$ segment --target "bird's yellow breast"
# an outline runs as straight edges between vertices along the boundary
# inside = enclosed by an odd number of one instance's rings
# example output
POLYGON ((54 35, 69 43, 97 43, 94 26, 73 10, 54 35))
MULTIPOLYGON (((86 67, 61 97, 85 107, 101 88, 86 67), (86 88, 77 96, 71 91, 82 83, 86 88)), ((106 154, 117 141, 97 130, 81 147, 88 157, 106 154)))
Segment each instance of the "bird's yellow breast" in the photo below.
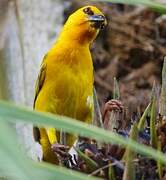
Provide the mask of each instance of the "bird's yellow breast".
POLYGON ((88 46, 84 47, 79 47, 78 45, 72 46, 69 44, 67 47, 67 52, 62 45, 57 43, 55 47, 49 53, 44 63, 46 64, 46 75, 44 84, 40 92, 36 101, 36 109, 43 111, 46 111, 62 115, 69 116, 81 120, 85 122, 90 121, 92 114, 93 104, 92 100, 93 94, 93 68, 92 61, 88 46), (63 51, 66 54, 62 54, 63 51))

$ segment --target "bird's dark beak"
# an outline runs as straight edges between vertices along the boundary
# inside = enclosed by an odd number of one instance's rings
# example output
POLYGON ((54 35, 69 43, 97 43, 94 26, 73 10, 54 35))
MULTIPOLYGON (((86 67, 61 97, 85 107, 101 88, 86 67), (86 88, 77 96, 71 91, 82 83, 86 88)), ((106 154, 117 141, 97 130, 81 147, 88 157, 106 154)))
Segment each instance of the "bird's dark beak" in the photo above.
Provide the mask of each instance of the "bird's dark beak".
POLYGON ((98 29, 103 29, 106 25, 107 24, 106 19, 103 15, 92 15, 88 17, 89 20, 92 24, 92 26, 98 29))

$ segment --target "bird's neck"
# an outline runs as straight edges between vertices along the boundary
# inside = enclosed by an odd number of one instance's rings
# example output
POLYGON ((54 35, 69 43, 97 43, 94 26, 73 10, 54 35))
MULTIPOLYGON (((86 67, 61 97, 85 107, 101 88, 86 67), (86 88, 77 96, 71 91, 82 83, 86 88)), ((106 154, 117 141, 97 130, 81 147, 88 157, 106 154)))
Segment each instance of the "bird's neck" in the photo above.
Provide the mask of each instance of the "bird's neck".
POLYGON ((59 38, 58 40, 53 46, 49 53, 49 54, 51 57, 55 57, 57 58, 52 58, 54 62, 53 63, 53 64, 59 62, 62 64, 66 64, 65 65, 70 67, 74 70, 78 71, 80 70, 84 73, 88 71, 92 72, 93 70, 93 65, 89 47, 90 45, 89 43, 81 44, 77 42, 79 41, 71 41, 70 38, 66 37, 67 38, 59 38))
POLYGON ((76 43, 80 45, 87 46, 85 45, 90 45, 96 37, 98 33, 98 30, 94 29, 88 29, 90 28, 83 26, 85 27, 76 27, 78 26, 71 28, 73 27, 67 27, 69 26, 65 27, 64 25, 64 28, 60 35, 58 40, 69 41, 71 43, 75 43, 76 45, 76 43))
POLYGON ((96 30, 93 32, 87 31, 86 32, 84 27, 84 29, 78 28, 76 28, 72 30, 68 27, 64 27, 64 28, 60 34, 59 37, 56 42, 53 46, 51 50, 52 55, 58 57, 59 60, 65 64, 71 66, 73 69, 74 67, 78 68, 78 66, 87 71, 88 68, 92 72, 93 66, 92 60, 90 52, 90 46, 97 34, 96 30), (65 52, 65 54, 62 54, 62 52, 65 52))

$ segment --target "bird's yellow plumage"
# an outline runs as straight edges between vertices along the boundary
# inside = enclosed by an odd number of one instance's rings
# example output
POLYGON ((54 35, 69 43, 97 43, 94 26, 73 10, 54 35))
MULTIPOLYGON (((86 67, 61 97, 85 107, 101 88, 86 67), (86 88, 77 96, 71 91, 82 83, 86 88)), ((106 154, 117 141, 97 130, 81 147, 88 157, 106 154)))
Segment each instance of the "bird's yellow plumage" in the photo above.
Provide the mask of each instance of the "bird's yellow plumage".
MULTIPOLYGON (((92 122, 93 106, 93 65, 91 56, 89 48, 90 48, 90 45, 97 35, 100 29, 104 27, 106 23, 104 15, 96 7, 92 6, 87 6, 80 9, 75 12, 70 16, 65 24, 63 29, 58 38, 56 42, 53 46, 45 56, 41 66, 41 68, 36 85, 36 92, 34 104, 34 109, 40 111, 50 112, 56 114, 68 116, 79 120, 85 122, 90 123, 92 122)), ((51 149, 51 145, 59 142, 59 136, 55 129, 50 127, 39 128, 38 140, 42 146, 43 152, 43 159, 48 162, 57 163, 57 158, 51 149)), ((67 141, 67 145, 72 146, 76 136, 67 134, 66 141, 67 141)))

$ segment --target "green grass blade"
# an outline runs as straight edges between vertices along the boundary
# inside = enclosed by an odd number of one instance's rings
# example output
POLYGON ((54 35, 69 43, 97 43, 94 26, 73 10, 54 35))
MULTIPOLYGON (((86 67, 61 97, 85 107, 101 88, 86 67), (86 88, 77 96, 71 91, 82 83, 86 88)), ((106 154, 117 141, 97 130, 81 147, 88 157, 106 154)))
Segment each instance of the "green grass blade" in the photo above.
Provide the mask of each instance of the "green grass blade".
MULTIPOLYGON (((122 119, 120 118, 120 114, 119 112, 111 111, 109 115, 109 120, 107 124, 106 126, 105 124, 105 129, 112 131, 112 132, 118 129, 119 125, 119 119, 122 119)), ((120 98, 120 92, 118 83, 116 78, 114 76, 114 80, 113 93, 113 99, 119 100, 120 98)))
POLYGON ((93 95, 94 105, 94 114, 95 112, 93 119, 94 117, 94 121, 93 124, 99 127, 103 128, 104 127, 102 119, 102 114, 101 113, 99 104, 97 96, 96 90, 94 87, 93 91, 93 95))
POLYGON ((78 149, 75 148, 76 152, 77 152, 79 157, 84 160, 86 164, 89 171, 91 172, 97 169, 98 167, 97 163, 93 160, 78 149))
POLYGON ((164 59, 162 73, 162 85, 161 89, 160 102, 160 113, 162 116, 166 116, 166 56, 164 59))
POLYGON ((142 180, 146 179, 144 177, 144 174, 141 178, 141 180, 142 180))
MULTIPOLYGON (((157 161, 157 166, 159 177, 159 179, 162 179, 162 173, 163 175, 162 168, 162 162, 161 164, 160 160, 157 161)), ((161 150, 161 142, 158 142, 158 147, 157 148, 160 153, 161 150)))
POLYGON ((163 3, 163 4, 155 2, 151 0, 93 0, 91 1, 104 2, 119 3, 123 4, 136 5, 143 5, 154 10, 155 11, 165 14, 166 14, 166 4, 163 3))
POLYGON ((0 168, 3 172, 2 176, 0 173, 0 177, 2 177, 4 176, 8 178, 17 179, 23 179, 28 180, 33 179, 31 173, 30 175, 27 169, 27 164, 25 163, 25 159, 21 157, 20 153, 18 149, 18 143, 15 141, 16 137, 14 133, 11 130, 8 126, 8 124, 2 121, 1 123, 0 121, 0 129, 1 127, 0 134, 0 159, 1 163, 0 164, 0 168), (13 137, 15 136, 15 139, 13 137))
POLYGON ((156 93, 156 87, 154 82, 152 90, 151 100, 152 106, 151 104, 150 119, 150 133, 151 143, 152 147, 157 148, 157 140, 156 125, 156 106, 157 102, 156 93))
POLYGON ((114 84, 113 88, 114 86, 113 93, 113 99, 115 99, 119 100, 120 98, 120 92, 118 82, 115 76, 114 79, 114 84))
MULTIPOLYGON (((134 180, 136 178, 135 175, 135 171, 134 160, 136 156, 136 153, 131 150, 131 149, 127 147, 126 149, 125 156, 125 168, 123 176, 123 180, 132 179, 134 180)), ((138 129, 136 124, 134 124, 131 130, 130 137, 132 139, 136 141, 137 141, 138 133, 138 129)))
POLYGON ((60 166, 54 166, 50 164, 44 163, 35 163, 31 162, 31 165, 34 169, 33 173, 39 178, 34 179, 36 180, 37 179, 44 180, 60 180, 58 179, 67 180, 65 179, 72 180, 86 180, 84 179, 93 180, 99 180, 99 178, 95 177, 87 177, 87 175, 71 170, 68 169, 60 166))
POLYGON ((139 121, 138 126, 138 130, 141 131, 144 129, 144 125, 145 125, 146 118, 149 112, 151 107, 151 103, 149 103, 144 112, 139 121))
MULTIPOLYGON (((18 145, 17 139, 15 134, 6 122, 2 121, 0 121, 0 129, 1 127, 0 136, 0 179, 4 177, 4 178, 18 180, 34 180, 38 179, 43 180, 49 179, 48 180, 62 179, 75 180, 82 180, 87 179, 87 176, 83 174, 73 171, 67 169, 59 166, 54 166, 50 164, 44 163, 40 163, 34 162, 26 157, 25 155, 20 149, 18 145)), ((90 177, 88 179, 92 180, 96 180, 99 178, 90 177)))
POLYGON ((97 127, 92 125, 89 125, 85 123, 66 117, 55 115, 48 113, 34 112, 36 111, 28 110, 27 108, 23 108, 3 101, 0 101, 0 121, 9 121, 14 122, 18 121, 18 119, 27 123, 33 123, 36 125, 45 125, 55 127, 58 129, 63 129, 67 132, 72 133, 79 134, 82 136, 94 138, 99 141, 101 142, 110 143, 115 143, 120 145, 127 146, 132 150, 137 152, 148 156, 156 160, 160 159, 162 163, 166 164, 166 157, 162 152, 158 152, 152 148, 138 143, 130 139, 127 139, 120 136, 116 134, 97 127))
POLYGON ((116 180, 116 178, 114 170, 112 165, 110 165, 108 170, 109 172, 108 171, 109 180, 116 180))

